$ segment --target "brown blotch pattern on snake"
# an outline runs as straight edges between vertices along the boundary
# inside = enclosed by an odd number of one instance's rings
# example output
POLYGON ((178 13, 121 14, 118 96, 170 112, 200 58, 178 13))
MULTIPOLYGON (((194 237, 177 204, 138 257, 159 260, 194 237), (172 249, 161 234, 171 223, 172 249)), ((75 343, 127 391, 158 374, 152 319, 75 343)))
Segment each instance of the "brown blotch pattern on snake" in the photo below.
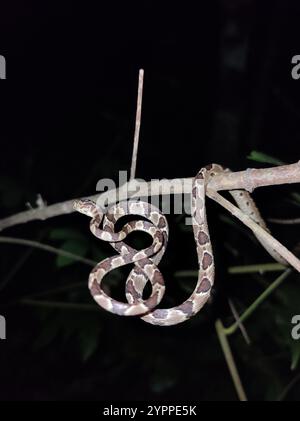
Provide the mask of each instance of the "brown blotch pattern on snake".
MULTIPOLYGON (((214 282, 214 263, 206 218, 205 199, 205 189, 208 178, 219 173, 231 171, 216 164, 209 164, 198 172, 192 183, 192 194, 191 213, 194 217, 193 222, 194 237, 196 242, 199 265, 199 278, 194 291, 186 301, 180 305, 169 309, 153 309, 161 300, 165 290, 163 277, 157 266, 163 256, 168 240, 168 225, 160 210, 148 203, 139 201, 120 202, 108 209, 103 209, 99 214, 95 203, 89 200, 75 201, 74 208, 92 219, 90 223, 90 230, 96 237, 109 242, 120 255, 106 259, 95 267, 90 274, 89 285, 92 295, 97 297, 96 302, 104 308, 121 315, 128 315, 139 314, 144 321, 157 325, 166 326, 183 322, 198 312, 207 301, 214 282), (128 263, 133 263, 134 265, 126 284, 127 303, 116 302, 111 297, 107 296, 98 284, 105 274, 111 270, 128 263), (153 237, 153 245, 145 249, 139 251, 125 245, 124 240, 130 231, 138 231, 139 229, 148 232, 153 237), (146 218, 149 222, 140 222, 125 228, 117 233, 114 232, 114 224, 122 216, 127 214, 138 215, 146 218), (153 289, 149 300, 143 301, 143 288, 150 279, 153 289), (133 301, 138 302, 135 308, 133 301), (103 229, 98 228, 103 224, 103 229)), ((248 213, 258 224, 265 226, 257 209, 252 209, 252 201, 244 191, 235 192, 240 198, 241 205, 235 200, 241 209, 248 207, 248 213)))
POLYGON ((204 245, 209 242, 209 238, 207 234, 203 231, 200 231, 198 235, 198 240, 200 245, 204 245))
POLYGON ((211 265, 213 261, 212 256, 212 255, 206 252, 205 252, 202 259, 202 268, 205 270, 211 265))
POLYGON ((211 288, 212 287, 211 283, 207 277, 203 278, 196 292, 199 293, 204 293, 208 292, 211 288))
POLYGON ((193 301, 187 301, 180 306, 180 311, 181 311, 186 314, 188 315, 192 315, 193 313, 193 301))

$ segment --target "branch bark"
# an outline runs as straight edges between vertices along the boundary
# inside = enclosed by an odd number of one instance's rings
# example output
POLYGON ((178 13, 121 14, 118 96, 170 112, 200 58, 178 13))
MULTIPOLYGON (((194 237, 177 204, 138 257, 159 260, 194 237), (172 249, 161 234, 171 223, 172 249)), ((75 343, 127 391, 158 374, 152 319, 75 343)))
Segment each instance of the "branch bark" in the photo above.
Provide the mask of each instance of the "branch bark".
MULTIPOLYGON (((259 187, 284 184, 296 183, 300 183, 300 161, 293 164, 262 169, 249 169, 237 172, 220 174, 215 176, 209 183, 208 188, 215 191, 227 190, 244 189, 250 192, 259 187)), ((117 196, 119 200, 124 200, 128 198, 128 191, 132 191, 129 197, 141 197, 145 198, 149 196, 191 193, 192 185, 192 178, 180 178, 178 179, 168 180, 164 179, 160 180, 153 180, 147 183, 133 180, 116 189, 100 194, 99 193, 88 197, 96 202, 100 197, 102 201, 106 200, 108 204, 114 203, 117 196)), ((0 231, 15 225, 29 222, 35 220, 45 220, 49 218, 74 212, 73 207, 73 203, 74 199, 39 208, 28 210, 8 217, 0 220, 0 231)))

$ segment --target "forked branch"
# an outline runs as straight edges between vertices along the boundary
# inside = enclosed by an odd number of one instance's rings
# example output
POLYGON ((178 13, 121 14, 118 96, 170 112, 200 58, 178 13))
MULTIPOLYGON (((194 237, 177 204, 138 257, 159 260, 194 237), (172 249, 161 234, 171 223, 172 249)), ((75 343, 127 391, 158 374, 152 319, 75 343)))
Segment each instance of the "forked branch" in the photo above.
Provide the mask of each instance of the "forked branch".
MULTIPOLYGON (((300 183, 300 161, 293 164, 262 169, 249 169, 237 172, 220 174, 211 179, 207 187, 212 191, 243 189, 251 191, 258 187, 296 183, 300 183)), ((131 182, 125 184, 117 189, 110 190, 101 194, 97 194, 87 197, 95 201, 100 198, 102 203, 106 202, 108 205, 114 203, 116 197, 120 200, 124 200, 128 198, 128 191, 133 190, 129 197, 145 197, 161 195, 181 194, 185 193, 190 194, 192 189, 192 178, 181 178, 170 180, 155 180, 148 182, 144 182, 134 181, 134 191, 131 187, 131 182)), ((0 220, 0 231, 15 225, 29 222, 35 220, 42 220, 74 212, 73 205, 74 199, 39 208, 28 210, 8 217, 0 220)))

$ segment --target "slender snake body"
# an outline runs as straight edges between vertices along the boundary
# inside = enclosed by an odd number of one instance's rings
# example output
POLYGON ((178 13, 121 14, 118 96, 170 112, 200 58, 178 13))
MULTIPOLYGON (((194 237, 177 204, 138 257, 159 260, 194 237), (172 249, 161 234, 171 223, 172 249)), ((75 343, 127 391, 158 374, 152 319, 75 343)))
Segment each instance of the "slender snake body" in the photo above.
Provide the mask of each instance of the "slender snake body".
MULTIPOLYGON (((88 283, 90 291, 95 301, 106 310, 119 315, 131 315, 140 316, 142 320, 154 325, 167 326, 177 324, 187 320, 199 312, 209 298, 214 281, 214 261, 206 214, 205 198, 206 186, 210 178, 218 173, 230 170, 216 164, 210 164, 199 171, 193 181, 191 200, 191 210, 193 229, 198 259, 199 270, 197 283, 193 292, 188 299, 176 307, 165 309, 156 308, 162 300, 165 290, 164 279, 158 267, 167 245, 169 232, 167 220, 160 210, 149 203, 135 200, 124 201, 110 207, 105 213, 100 210, 95 203, 87 199, 76 200, 73 207, 78 211, 92 218, 90 222, 90 230, 98 238, 108 242, 117 251, 118 255, 107 258, 96 265, 90 274, 88 283), (112 298, 105 293, 101 286, 104 276, 112 270, 128 264, 135 264, 126 281, 126 293, 127 303, 120 302, 112 298), (124 242, 125 237, 135 231, 144 231, 152 237, 152 245, 142 250, 136 250, 124 242), (119 232, 115 232, 115 224, 122 216, 132 215, 144 218, 126 223, 119 232), (146 299, 143 298, 143 292, 148 280, 153 288, 150 297, 146 299)), ((265 229, 268 230, 254 202, 249 193, 243 190, 234 190, 230 192, 240 209, 265 229)), ((258 240, 277 261, 285 263, 276 251, 271 248, 264 240, 257 236, 258 240)))

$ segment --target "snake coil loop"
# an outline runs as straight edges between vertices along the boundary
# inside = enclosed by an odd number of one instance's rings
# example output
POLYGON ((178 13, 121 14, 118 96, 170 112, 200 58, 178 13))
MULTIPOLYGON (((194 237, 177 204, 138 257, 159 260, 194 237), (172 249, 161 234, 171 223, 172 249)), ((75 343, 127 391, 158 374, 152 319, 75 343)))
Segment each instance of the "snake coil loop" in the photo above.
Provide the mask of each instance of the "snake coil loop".
MULTIPOLYGON (((99 239, 109 242, 118 254, 99 262, 90 273, 88 285, 91 293, 95 301, 106 310, 119 315, 131 315, 140 316, 142 320, 155 325, 166 326, 177 324, 189 319, 200 311, 209 298, 214 281, 214 260, 206 216, 205 196, 206 186, 210 178, 218 173, 231 171, 217 164, 210 164, 199 171, 193 181, 191 199, 191 213, 199 267, 197 285, 189 298, 181 304, 172 308, 160 309, 156 308, 163 298, 165 291, 164 279, 158 267, 167 246, 169 230, 167 220, 160 210, 147 202, 129 200, 111 206, 104 214, 93 201, 86 199, 74 201, 74 209, 92 218, 90 222, 90 230, 99 239), (112 270, 128 264, 135 264, 127 279, 125 288, 127 303, 120 302, 107 295, 102 289, 101 284, 104 276, 112 270), (152 245, 142 250, 137 250, 130 246, 124 241, 128 235, 135 231, 144 231, 152 237, 152 245), (131 215, 143 218, 126 223, 119 232, 115 232, 115 223, 125 215, 131 215), (151 284, 152 291, 148 299, 143 299, 143 292, 148 280, 151 284)), ((229 191, 239 207, 256 222, 266 229, 266 225, 249 193, 243 190, 229 191)), ((266 244, 263 239, 258 237, 261 243, 276 260, 280 260, 279 255, 266 244)))

